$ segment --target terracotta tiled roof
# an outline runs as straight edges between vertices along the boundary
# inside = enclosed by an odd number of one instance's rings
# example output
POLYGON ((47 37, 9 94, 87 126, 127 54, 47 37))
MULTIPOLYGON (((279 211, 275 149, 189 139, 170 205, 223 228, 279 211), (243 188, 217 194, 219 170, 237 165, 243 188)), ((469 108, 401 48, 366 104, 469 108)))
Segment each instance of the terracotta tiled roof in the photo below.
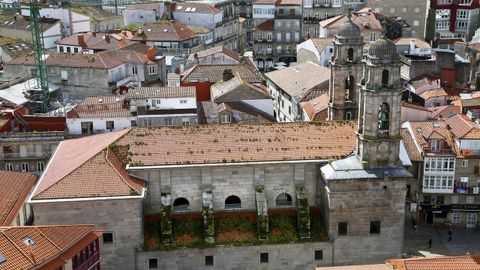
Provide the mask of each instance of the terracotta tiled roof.
POLYGON ((65 264, 64 260, 69 259, 92 241, 99 237, 93 230, 93 225, 58 225, 54 226, 30 226, 0 227, 0 252, 7 260, 0 265, 0 269, 37 269, 36 267, 42 265, 43 269, 54 269, 65 264), (29 246, 24 243, 26 237, 35 243, 33 246, 29 246), (75 245, 79 243, 84 243, 80 246, 75 245), (82 241, 88 238, 88 242, 82 241), (68 252, 70 256, 65 256, 68 252))
POLYGON ((198 103, 198 112, 199 124, 210 124, 219 122, 218 113, 222 111, 227 110, 232 113, 233 117, 232 121, 235 123, 239 122, 244 123, 265 123, 276 122, 276 120, 273 116, 261 111, 242 101, 217 103, 210 101, 203 101, 198 103))
POLYGON ((236 52, 225 47, 221 46, 218 46, 211 48, 194 53, 190 54, 187 61, 191 61, 195 60, 195 54, 198 59, 200 59, 205 58, 205 57, 217 54, 218 53, 222 53, 226 55, 235 60, 240 61, 238 52, 236 52))
POLYGON ((254 0, 254 3, 252 4, 260 4, 275 5, 275 4, 277 0, 254 0))
POLYGON ((333 38, 325 37, 323 38, 311 38, 311 39, 313 43, 316 48, 320 53, 324 51, 325 47, 328 45, 333 45, 333 38))
POLYGON ((415 47, 418 48, 427 49, 431 49, 431 47, 429 43, 422 39, 414 37, 402 37, 392 41, 398 46, 410 46, 410 44, 411 40, 415 40, 415 47))
POLYGON ((100 118, 123 117, 132 117, 129 106, 124 104, 124 96, 114 95, 110 95, 108 96, 91 96, 87 97, 79 104, 67 113, 67 118, 100 118))
POLYGON ((461 109, 459 106, 449 105, 445 105, 447 106, 434 107, 430 117, 433 119, 442 118, 446 118, 451 116, 455 114, 459 114, 461 113, 461 109))
POLYGON ((418 149, 418 151, 422 151, 428 147, 428 140, 433 134, 434 138, 440 138, 445 139, 446 143, 451 147, 449 148, 456 149, 455 144, 453 141, 453 136, 450 132, 445 121, 441 120, 436 121, 414 121, 408 122, 410 126, 409 131, 413 139, 421 149, 418 149))
POLYGON ((302 1, 300 0, 277 0, 276 3, 276 5, 301 5, 302 3, 302 1))
POLYGON ((320 120, 324 121, 328 119, 323 119, 322 115, 325 116, 325 114, 321 114, 321 112, 325 111, 328 107, 328 93, 324 93, 319 96, 306 102, 301 102, 301 106, 308 116, 311 121, 316 121, 320 120))
POLYGON ((421 96, 424 100, 428 100, 432 98, 441 97, 445 96, 444 97, 448 96, 448 95, 443 88, 437 88, 439 89, 434 89, 425 91, 420 94, 420 98, 421 96))
POLYGON ((469 121, 459 114, 456 114, 446 119, 445 121, 448 125, 450 127, 450 131, 458 138, 480 138, 480 128, 474 123, 469 121))
POLYGON ((367 264, 365 265, 358 265, 344 266, 324 267, 316 268, 316 270, 394 270, 394 268, 385 264, 367 264))
MULTIPOLYGON (((369 11, 365 8, 358 11, 352 13, 352 17, 351 20, 358 26, 362 29, 376 30, 380 30, 382 29, 380 21, 377 18, 377 13, 373 11, 369 11)), ((341 15, 320 22, 320 26, 325 28, 332 29, 337 29, 341 27, 348 19, 346 15, 341 15)))
POLYGON ((96 33, 89 32, 87 33, 79 34, 75 34, 71 36, 65 38, 58 41, 57 44, 61 45, 80 46, 84 49, 101 50, 112 50, 124 47, 135 42, 128 39, 122 38, 120 34, 96 33), (82 35, 84 41, 83 43, 79 42, 79 35, 82 35), (108 38, 105 37, 108 36, 108 38))
POLYGON ((246 63, 242 63, 238 64, 222 64, 206 65, 202 64, 196 65, 186 71, 182 75, 182 82, 189 82, 191 77, 202 78, 207 75, 210 82, 214 83, 223 80, 223 71, 226 69, 230 69, 234 73, 238 72, 241 78, 246 81, 250 83, 261 83, 265 80, 262 74, 257 70, 253 67, 246 63))
POLYGON ((207 3, 200 3, 186 2, 182 2, 180 3, 175 3, 173 8, 172 9, 173 12, 191 13, 202 14, 217 14, 221 12, 221 10, 207 3), (192 12, 192 8, 194 9, 192 12))
POLYGON ((141 128, 133 129, 128 135, 119 140, 118 145, 129 145, 132 156, 131 166, 155 165, 199 164, 212 163, 263 161, 303 160, 308 159, 337 159, 351 154, 355 147, 356 143, 354 122, 341 121, 334 122, 304 123, 265 124, 256 124, 204 125, 169 128, 169 127, 143 129, 141 128))
POLYGON ((423 159, 422 154, 416 146, 412 136, 407 129, 402 128, 400 132, 400 134, 402 138, 403 143, 405 147, 410 160, 415 161, 422 161, 423 159))
POLYGON ((391 260, 387 260, 387 264, 389 264, 395 267, 395 269, 416 270, 480 270, 480 255, 476 254, 477 255, 451 256, 443 256, 427 258, 398 259, 391 260))
POLYGON ((112 152, 109 146, 121 137, 125 135, 129 130, 124 130, 117 132, 111 132, 103 134, 75 139, 62 141, 51 159, 32 196, 32 200, 77 198, 98 197, 109 197, 138 195, 142 193, 142 187, 141 182, 127 175, 119 165, 120 161, 112 152), (95 177, 101 174, 101 178, 95 177))
POLYGON ((274 30, 274 20, 268 20, 256 26, 253 30, 274 30))
POLYGON ((401 105, 403 107, 407 107, 413 109, 425 111, 427 111, 431 112, 432 110, 428 108, 426 108, 422 106, 406 102, 402 102, 401 105))
POLYGON ((195 87, 190 86, 186 87, 180 86, 182 87, 141 87, 128 90, 130 91, 126 95, 126 99, 149 98, 195 98, 196 96, 195 87))
POLYGON ((240 74, 237 72, 233 78, 228 81, 224 82, 218 82, 211 86, 211 93, 212 101, 217 102, 221 102, 236 101, 245 100, 268 99, 274 99, 265 87, 258 87, 241 79, 240 74))
POLYGON ((198 37, 197 34, 182 23, 177 21, 169 22, 160 21, 158 22, 150 23, 143 26, 143 34, 139 34, 138 31, 136 36, 132 38, 132 40, 139 41, 183 41, 191 39, 198 37))
POLYGON ((22 206, 31 192, 35 184, 37 177, 29 173, 4 171, 0 171, 0 226, 10 226, 13 222, 22 206))
MULTIPOLYGON (((320 87, 323 89, 328 89, 328 85, 330 78, 330 69, 308 61, 309 62, 302 63, 292 67, 266 73, 265 76, 276 85, 298 102, 310 100, 305 98, 313 88, 320 87)), ((311 98, 317 97, 315 96, 311 98)))

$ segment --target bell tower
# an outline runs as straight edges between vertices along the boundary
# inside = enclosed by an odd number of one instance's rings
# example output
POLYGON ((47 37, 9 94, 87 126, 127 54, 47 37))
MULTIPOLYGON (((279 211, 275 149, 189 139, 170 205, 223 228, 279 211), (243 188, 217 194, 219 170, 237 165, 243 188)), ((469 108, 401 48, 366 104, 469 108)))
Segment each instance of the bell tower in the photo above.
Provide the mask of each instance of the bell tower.
POLYGON ((360 92, 359 107, 358 129, 357 134, 357 156, 358 156, 363 168, 385 166, 393 166, 398 165, 399 161, 400 116, 401 106, 401 95, 403 88, 400 79, 400 59, 394 43, 383 35, 371 45, 363 61, 364 65, 363 77, 359 85, 360 92))
POLYGON ((363 38, 360 33, 360 29, 356 24, 352 22, 350 11, 347 16, 348 20, 341 26, 335 36, 334 45, 334 51, 331 62, 331 76, 329 88, 329 97, 328 120, 347 120, 356 119, 357 115, 359 95, 357 85, 362 75, 362 52, 364 43, 363 38))

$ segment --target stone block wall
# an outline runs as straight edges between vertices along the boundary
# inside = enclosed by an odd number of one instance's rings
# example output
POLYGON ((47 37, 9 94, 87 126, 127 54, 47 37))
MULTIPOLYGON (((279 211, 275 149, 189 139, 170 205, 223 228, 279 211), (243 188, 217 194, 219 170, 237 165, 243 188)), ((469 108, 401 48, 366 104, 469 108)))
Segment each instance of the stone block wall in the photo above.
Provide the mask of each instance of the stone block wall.
POLYGON ((97 200, 77 202, 45 203, 36 203, 32 204, 35 218, 35 225, 52 225, 75 224, 95 224, 94 229, 99 231, 112 232, 114 240, 112 244, 103 244, 102 237, 100 240, 101 269, 130 270, 135 268, 135 248, 143 242, 143 227, 142 204, 141 199, 129 199, 127 200, 97 200))
POLYGON ((332 245, 328 242, 320 242, 316 243, 289 244, 279 245, 241 246, 218 247, 205 249, 180 249, 172 251, 160 251, 138 252, 136 255, 136 270, 149 269, 149 259, 156 259, 158 264, 158 269, 167 269, 171 270, 184 269, 220 269, 224 270, 259 269, 296 269, 300 270, 309 269, 313 269, 319 266, 331 266, 332 262, 332 245), (260 263, 260 253, 268 253, 268 263, 260 263), (205 266, 205 256, 213 256, 213 266, 205 266), (315 250, 323 252, 323 260, 315 260, 315 250))
POLYGON ((160 193, 166 191, 171 192, 173 202, 176 198, 184 197, 190 202, 189 211, 202 211, 202 191, 211 188, 213 196, 214 211, 225 210, 225 199, 231 195, 239 196, 242 203, 242 210, 255 210, 255 185, 264 185, 269 209, 276 208, 276 197, 283 193, 288 193, 292 198, 292 205, 296 205, 295 196, 295 184, 300 183, 305 185, 307 198, 311 205, 315 205, 316 200, 317 188, 318 165, 313 163, 297 164, 284 163, 286 164, 220 166, 199 168, 178 168, 143 171, 135 171, 134 173, 148 179, 148 197, 145 203, 145 210, 147 214, 160 213, 160 193))
POLYGON ((406 179, 395 178, 397 179, 377 179, 357 180, 353 179, 336 181, 329 180, 328 185, 330 191, 328 195, 329 203, 325 200, 324 204, 329 205, 328 231, 335 237, 335 248, 339 255, 334 259, 337 265, 347 264, 374 263, 382 262, 389 258, 400 258, 403 245, 403 238, 405 207, 406 179), (381 221, 380 234, 370 234, 370 221, 381 221), (348 235, 338 235, 338 222, 348 222, 348 235))

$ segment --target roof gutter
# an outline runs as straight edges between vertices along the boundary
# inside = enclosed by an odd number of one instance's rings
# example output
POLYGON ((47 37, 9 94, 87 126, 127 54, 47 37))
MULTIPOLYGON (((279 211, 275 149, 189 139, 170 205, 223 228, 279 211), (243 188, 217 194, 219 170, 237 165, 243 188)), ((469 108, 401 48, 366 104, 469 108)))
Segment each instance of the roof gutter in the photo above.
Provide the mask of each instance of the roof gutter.
POLYGON ((289 164, 312 163, 326 163, 330 161, 329 159, 312 159, 310 160, 302 160, 280 161, 265 161, 249 162, 227 163, 189 164, 158 165, 142 166, 131 166, 129 163, 126 167, 127 170, 135 170, 158 169, 184 168, 212 167, 240 166, 257 165, 283 164, 289 164))

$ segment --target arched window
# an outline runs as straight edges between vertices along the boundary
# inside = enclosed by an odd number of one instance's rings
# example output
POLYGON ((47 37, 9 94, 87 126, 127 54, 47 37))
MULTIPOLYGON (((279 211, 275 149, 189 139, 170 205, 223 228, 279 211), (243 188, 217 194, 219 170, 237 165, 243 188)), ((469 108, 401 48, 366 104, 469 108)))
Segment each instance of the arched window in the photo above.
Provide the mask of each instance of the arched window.
POLYGON ((389 123, 390 119, 390 115, 389 104, 387 103, 382 103, 378 115, 378 136, 384 138, 389 136, 389 130, 390 126, 389 123))
POLYGON ((347 61, 353 61, 354 57, 354 52, 353 48, 349 48, 347 51, 347 61))
POLYGON ((182 197, 178 197, 180 198, 175 199, 173 203, 173 209, 174 211, 178 211, 187 210, 189 206, 189 202, 186 198, 182 197))
POLYGON ((276 199, 276 206, 291 206, 293 202, 292 201, 292 197, 287 193, 282 193, 278 195, 276 199))
POLYGON ((348 76, 345 80, 345 99, 348 100, 352 101, 355 100, 355 80, 353 76, 348 76))
POLYGON ((382 84, 383 86, 387 86, 389 83, 389 71, 387 70, 383 70, 382 75, 382 84))
POLYGON ((225 209, 241 208, 241 201, 239 197, 234 195, 230 195, 232 196, 227 197, 225 201, 225 209))

